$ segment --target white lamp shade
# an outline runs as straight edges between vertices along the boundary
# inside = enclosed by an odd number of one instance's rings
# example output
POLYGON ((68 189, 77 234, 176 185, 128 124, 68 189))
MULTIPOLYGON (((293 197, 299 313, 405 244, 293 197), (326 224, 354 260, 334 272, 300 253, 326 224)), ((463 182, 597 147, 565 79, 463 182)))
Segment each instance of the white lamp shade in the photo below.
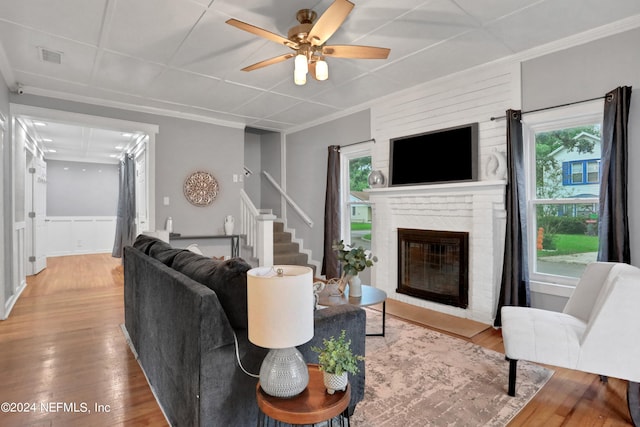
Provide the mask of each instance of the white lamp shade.
POLYGON ((247 272, 248 332, 249 340, 254 344, 264 348, 277 349, 292 347, 308 342, 314 335, 314 318, 313 274, 311 268, 302 266, 281 266, 253 268, 247 272), (282 268, 284 275, 278 276, 276 272, 282 268))
POLYGON ((318 60, 317 62, 316 60, 315 75, 316 79, 320 81, 323 81, 328 79, 328 65, 326 61, 322 60, 318 60))

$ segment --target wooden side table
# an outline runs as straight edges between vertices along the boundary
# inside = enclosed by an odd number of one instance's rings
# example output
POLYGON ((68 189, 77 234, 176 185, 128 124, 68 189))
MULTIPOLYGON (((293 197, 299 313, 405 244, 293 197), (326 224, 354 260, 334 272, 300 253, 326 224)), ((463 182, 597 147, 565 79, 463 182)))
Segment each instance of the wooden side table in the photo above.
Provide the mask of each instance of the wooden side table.
POLYGON ((258 382, 256 392, 257 402, 260 410, 258 426, 269 426, 269 419, 284 423, 295 425, 311 425, 340 417, 340 425, 349 424, 348 413, 347 409, 350 401, 350 384, 345 392, 336 392, 332 395, 328 394, 324 385, 322 373, 317 364, 308 364, 309 376, 309 383, 306 389, 300 394, 291 398, 281 398, 268 395, 261 388, 258 382))

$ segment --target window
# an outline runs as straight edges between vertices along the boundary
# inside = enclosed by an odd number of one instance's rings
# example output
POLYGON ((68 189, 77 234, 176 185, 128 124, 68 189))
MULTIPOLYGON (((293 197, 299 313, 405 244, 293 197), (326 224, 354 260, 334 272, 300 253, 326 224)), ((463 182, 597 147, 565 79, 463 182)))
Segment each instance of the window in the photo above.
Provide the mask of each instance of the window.
POLYGON ((530 278, 534 281, 567 284, 575 284, 589 262, 596 260, 598 245, 598 215, 600 167, 601 102, 595 102, 523 116, 524 141, 526 145, 528 177, 527 193, 530 278))
POLYGON ((362 246, 366 249, 371 249, 372 217, 372 211, 367 192, 362 191, 369 188, 368 177, 372 169, 371 162, 371 143, 342 147, 341 152, 343 214, 342 221, 342 240, 354 246, 362 246))
POLYGON ((571 183, 574 184, 583 183, 583 164, 580 162, 572 162, 570 163, 571 167, 571 183))
POLYGON ((599 183, 600 169, 600 159, 592 159, 588 160, 566 161, 562 163, 563 177, 563 185, 578 185, 599 183))
POLYGON ((600 160, 592 160, 587 162, 586 166, 587 174, 587 183, 599 183, 600 173, 600 160))

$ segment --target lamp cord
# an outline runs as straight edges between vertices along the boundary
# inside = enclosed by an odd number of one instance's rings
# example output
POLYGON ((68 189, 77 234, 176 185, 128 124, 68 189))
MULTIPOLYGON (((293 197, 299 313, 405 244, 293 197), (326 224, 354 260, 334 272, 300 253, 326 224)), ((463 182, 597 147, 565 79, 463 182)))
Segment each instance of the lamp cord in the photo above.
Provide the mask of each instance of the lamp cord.
POLYGON ((253 374, 247 371, 243 366, 240 359, 239 350, 239 346, 237 338, 235 331, 231 331, 233 332, 235 347, 235 352, 237 361, 239 366, 244 373, 250 377, 259 378, 259 375, 253 374))

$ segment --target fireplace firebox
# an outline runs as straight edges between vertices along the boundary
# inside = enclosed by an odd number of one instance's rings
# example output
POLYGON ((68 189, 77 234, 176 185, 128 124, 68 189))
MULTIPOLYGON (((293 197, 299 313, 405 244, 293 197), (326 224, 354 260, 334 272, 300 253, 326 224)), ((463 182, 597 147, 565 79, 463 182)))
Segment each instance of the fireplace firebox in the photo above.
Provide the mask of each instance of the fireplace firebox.
POLYGON ((468 307, 468 232, 407 229, 398 229, 398 283, 397 292, 426 300, 463 308, 468 307))

